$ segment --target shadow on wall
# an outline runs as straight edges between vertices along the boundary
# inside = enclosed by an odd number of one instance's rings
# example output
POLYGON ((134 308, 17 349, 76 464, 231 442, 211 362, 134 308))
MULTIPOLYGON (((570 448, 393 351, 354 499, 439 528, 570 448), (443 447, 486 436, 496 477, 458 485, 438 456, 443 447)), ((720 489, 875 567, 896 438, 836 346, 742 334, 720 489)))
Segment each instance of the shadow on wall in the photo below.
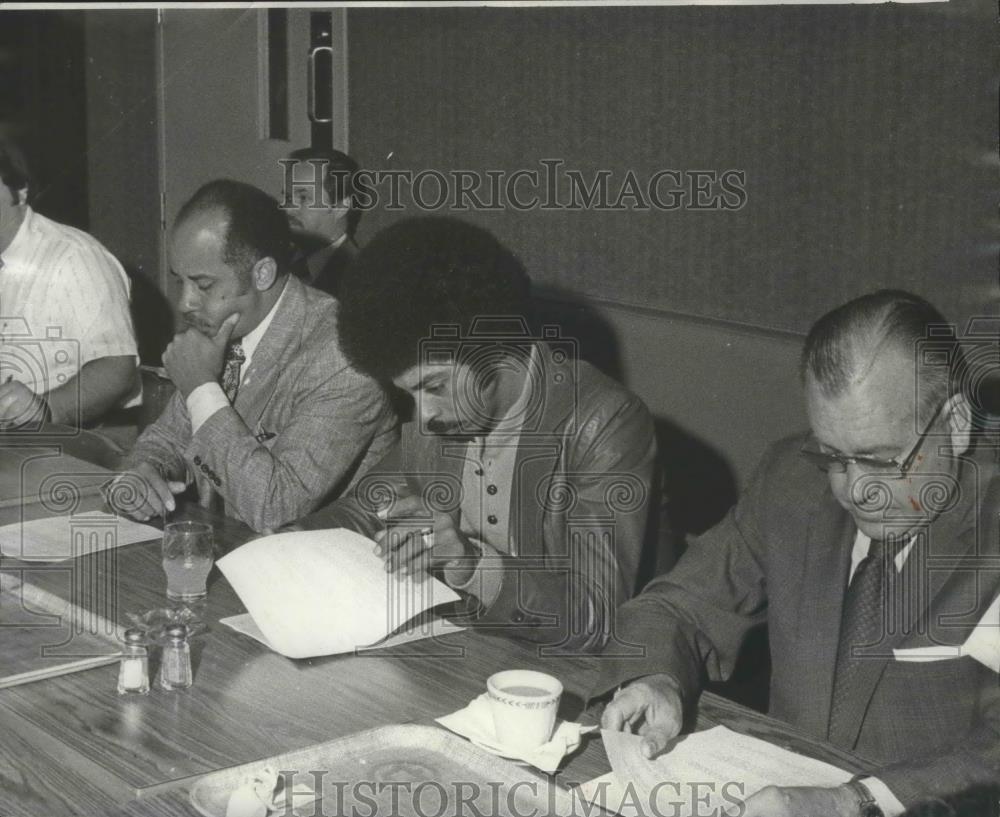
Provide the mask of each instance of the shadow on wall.
POLYGON ((658 447, 664 481, 664 491, 671 505, 670 519, 680 535, 695 535, 705 532, 721 520, 737 500, 738 491, 735 475, 727 459, 715 449, 666 418, 657 417, 655 421, 658 447))
MULTIPOLYGON (((684 536, 703 532, 720 520, 737 499, 736 477, 726 457, 712 446, 665 417, 655 417, 662 489, 667 506, 667 518, 674 533, 673 552, 659 552, 650 562, 650 571, 646 578, 669 569, 680 555, 680 545, 684 536)), ((558 288, 546 287, 535 301, 536 321, 539 326, 555 324, 561 327, 563 337, 576 339, 579 357, 621 383, 623 370, 620 346, 614 329, 579 296, 558 288)), ((669 545, 661 540, 661 548, 669 545)))
MULTIPOLYGON (((738 490, 735 472, 723 453, 666 417, 654 417, 658 451, 659 500, 651 509, 651 528, 640 567, 639 588, 655 576, 669 571, 682 554, 688 537, 703 533, 720 521, 737 500, 738 490)), ((559 325, 563 336, 578 341, 578 356, 621 383, 623 370, 620 346, 615 331, 580 297, 570 292, 547 287, 535 301, 537 325, 559 325)), ((730 681, 708 686, 712 691, 761 711, 767 710, 770 670, 769 651, 766 628, 760 627, 749 635, 730 681)))
POLYGON ((163 292, 143 274, 131 268, 125 267, 131 283, 131 313, 137 337, 140 363, 149 366, 162 366, 162 353, 174 335, 174 321, 172 307, 163 292))
POLYGON ((560 327, 562 337, 573 339, 578 345, 578 356, 618 382, 622 382, 622 366, 618 339, 613 328, 582 298, 573 292, 556 287, 537 288, 534 304, 536 326, 555 325, 560 327))

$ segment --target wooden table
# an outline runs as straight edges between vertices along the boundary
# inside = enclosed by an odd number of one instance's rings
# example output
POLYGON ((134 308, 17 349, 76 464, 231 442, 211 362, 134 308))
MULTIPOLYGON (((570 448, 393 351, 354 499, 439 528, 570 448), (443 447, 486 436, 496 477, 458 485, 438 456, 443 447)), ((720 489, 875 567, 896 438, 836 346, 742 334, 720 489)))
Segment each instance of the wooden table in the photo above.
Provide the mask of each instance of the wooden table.
MULTIPOLYGON (((376 653, 292 661, 217 623, 219 618, 245 610, 218 570, 212 572, 207 610, 208 632, 193 641, 195 685, 185 693, 166 693, 156 688, 146 697, 116 695, 116 664, 0 690, 0 817, 60 817, 64 815, 188 815, 187 789, 203 773, 318 743, 381 725, 410 722, 428 724, 436 717, 458 709, 484 689, 487 676, 502 668, 533 667, 560 677, 566 690, 560 716, 574 719, 582 711, 584 695, 595 676, 598 660, 591 657, 541 658, 536 647, 469 631, 376 653)), ((126 623, 125 614, 163 606, 165 585, 157 541, 124 547, 64 564, 31 568, 23 577, 54 593, 75 593, 74 601, 87 609, 100 609, 126 623)), ((771 739, 856 772, 865 764, 826 745, 800 737, 791 729, 715 696, 704 695, 699 712, 699 728, 720 723, 771 739)), ((590 739, 558 777, 564 783, 582 782, 609 770, 600 740, 590 739)), ((240 545, 253 534, 244 526, 190 506, 174 516, 212 521, 223 551, 240 545)), ((0 567, 16 571, 21 564, 7 559, 0 567)))

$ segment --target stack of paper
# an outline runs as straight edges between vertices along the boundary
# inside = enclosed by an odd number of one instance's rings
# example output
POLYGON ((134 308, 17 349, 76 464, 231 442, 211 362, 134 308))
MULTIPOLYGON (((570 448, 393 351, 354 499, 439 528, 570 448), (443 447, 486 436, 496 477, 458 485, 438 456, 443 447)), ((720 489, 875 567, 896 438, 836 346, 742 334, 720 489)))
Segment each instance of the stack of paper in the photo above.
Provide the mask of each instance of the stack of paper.
MULTIPOLYGON (((250 633, 279 653, 294 659, 342 653, 377 643, 409 621, 433 607, 458 600, 456 592, 430 576, 421 581, 386 572, 383 560, 374 553, 375 543, 361 535, 344 529, 284 533, 255 539, 219 560, 217 564, 245 605, 259 633, 250 633)), ((247 632, 246 622, 236 622, 231 625, 247 632)))
POLYGON ((645 759, 640 750, 642 738, 633 734, 603 730, 602 737, 613 771, 581 785, 578 792, 585 800, 597 804, 607 811, 629 817, 660 814, 681 817, 700 814, 723 814, 734 808, 739 814, 742 801, 766 786, 837 786, 851 779, 850 773, 823 762, 803 756, 758 739, 720 726, 678 738, 668 751, 653 760, 645 759))

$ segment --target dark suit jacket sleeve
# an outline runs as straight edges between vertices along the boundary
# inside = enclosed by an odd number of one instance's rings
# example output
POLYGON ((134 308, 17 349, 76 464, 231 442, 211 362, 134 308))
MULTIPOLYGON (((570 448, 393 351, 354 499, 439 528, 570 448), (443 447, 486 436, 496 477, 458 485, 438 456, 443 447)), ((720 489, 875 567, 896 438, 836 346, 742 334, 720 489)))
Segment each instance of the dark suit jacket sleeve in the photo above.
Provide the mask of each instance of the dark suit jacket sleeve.
MULTIPOLYGON (((975 700, 966 699, 971 716, 967 731, 952 742, 951 746, 933 754, 888 765, 874 772, 907 808, 929 798, 946 797, 977 785, 1000 783, 1000 676, 969 655, 958 661, 969 662, 979 672, 978 695, 975 700)), ((968 571, 964 575, 977 577, 971 580, 977 604, 986 611, 1000 595, 1000 573, 994 568, 1000 531, 997 513, 1000 502, 1000 492, 995 479, 984 490, 979 512, 980 550, 971 552, 973 563, 986 569, 968 571)), ((951 701, 960 700, 957 696, 974 694, 975 685, 956 684, 958 673, 952 660, 926 666, 939 669, 941 687, 922 690, 925 694, 948 696, 951 701)), ((904 717, 899 717, 894 725, 905 735, 909 725, 904 717)), ((981 621, 987 627, 1000 629, 1000 620, 988 620, 985 612, 981 621)), ((942 616, 937 625, 947 627, 947 616, 942 616)), ((980 621, 980 616, 974 613, 973 618, 980 621)))
MULTIPOLYGON (((572 530, 567 515, 551 511, 545 528, 544 560, 501 556, 502 581, 498 596, 475 616, 478 625, 504 627, 506 635, 549 645, 562 651, 597 651, 610 638, 615 608, 635 593, 639 561, 649 518, 649 505, 654 499, 655 437, 651 417, 640 399, 630 396, 613 407, 602 403, 593 415, 579 417, 574 437, 566 441, 567 451, 564 495, 575 497, 571 516, 572 530), (581 520, 598 520, 590 530, 581 520)), ((558 505, 557 495, 548 500, 558 505)))
POLYGON ((187 467, 183 457, 184 450, 190 437, 190 422, 185 404, 179 393, 175 392, 172 396, 158 419, 144 430, 121 465, 122 470, 132 469, 142 462, 147 462, 154 466, 160 474, 169 480, 187 482, 187 467))
POLYGON ((339 369, 330 366, 330 358, 317 353, 306 375, 295 377, 296 393, 290 403, 289 413, 273 440, 261 443, 233 407, 217 410, 195 433, 185 450, 185 458, 195 469, 205 465, 220 481, 215 485, 232 512, 256 530, 275 529, 308 513, 332 492, 343 490, 371 444, 382 444, 391 424, 386 395, 374 381, 345 366, 339 369))
POLYGON ((997 784, 1000 780, 1000 679, 990 670, 986 670, 987 681, 984 685, 980 707, 981 718, 950 752, 914 761, 910 760, 875 770, 874 775, 883 781, 900 801, 908 807, 930 798, 951 795, 976 785, 997 784))
POLYGON ((762 508, 775 456, 767 454, 739 503, 718 525, 692 543, 673 570, 650 583, 641 595, 619 608, 615 629, 615 652, 622 653, 619 643, 639 645, 640 653, 631 657, 607 657, 591 696, 600 696, 629 680, 657 673, 669 673, 680 683, 686 706, 695 704, 706 672, 712 680, 722 680, 732 673, 741 645, 749 630, 766 620, 767 592, 763 562, 764 552, 758 509, 762 508))

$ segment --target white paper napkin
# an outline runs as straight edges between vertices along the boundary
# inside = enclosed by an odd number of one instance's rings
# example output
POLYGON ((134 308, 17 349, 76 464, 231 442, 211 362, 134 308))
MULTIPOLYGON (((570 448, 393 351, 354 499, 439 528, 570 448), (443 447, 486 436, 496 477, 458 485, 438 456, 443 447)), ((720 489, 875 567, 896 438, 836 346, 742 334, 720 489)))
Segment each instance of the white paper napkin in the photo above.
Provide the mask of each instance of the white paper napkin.
POLYGON ((258 771, 244 776, 237 787, 231 791, 227 803, 225 817, 266 817, 271 814, 284 813, 289 802, 295 807, 303 808, 319 799, 316 790, 304 783, 296 783, 291 792, 286 792, 283 787, 287 781, 271 766, 266 766, 258 771))
POLYGON ((436 719, 444 727, 503 756, 522 760, 549 774, 554 773, 564 757, 577 749, 581 743, 582 735, 596 730, 597 726, 586 726, 573 722, 558 720, 552 737, 549 742, 530 750, 522 751, 501 745, 497 741, 488 694, 483 693, 461 710, 436 719))

